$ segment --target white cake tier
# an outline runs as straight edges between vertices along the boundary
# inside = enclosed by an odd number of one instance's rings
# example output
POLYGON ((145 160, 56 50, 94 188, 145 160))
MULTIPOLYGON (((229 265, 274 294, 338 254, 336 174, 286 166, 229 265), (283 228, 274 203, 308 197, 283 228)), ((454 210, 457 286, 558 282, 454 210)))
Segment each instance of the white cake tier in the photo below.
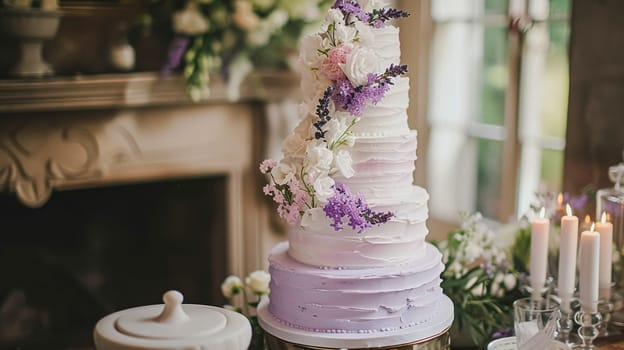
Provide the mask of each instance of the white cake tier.
POLYGON ((354 145, 350 151, 353 161, 354 175, 348 179, 336 174, 335 183, 343 183, 347 185, 352 193, 364 196, 369 204, 373 205, 382 199, 388 199, 397 202, 403 202, 404 198, 412 196, 413 176, 417 145, 416 132, 412 131, 401 135, 393 136, 375 136, 357 137, 354 145))
POLYGON ((305 227, 294 226, 289 234, 289 255, 296 260, 309 265, 330 267, 361 268, 385 266, 410 262, 421 257, 424 251, 424 240, 428 233, 426 222, 428 215, 428 209, 427 205, 428 195, 423 188, 416 186, 411 186, 402 200, 390 200, 386 199, 370 200, 369 204, 375 211, 391 211, 396 215, 390 221, 378 226, 374 225, 363 232, 359 233, 346 225, 342 230, 336 231, 324 215, 312 215, 307 219, 305 227))
POLYGON ((405 77, 399 77, 394 79, 394 84, 386 94, 382 100, 376 104, 369 104, 358 122, 352 129, 355 136, 377 135, 379 136, 383 135, 387 136, 404 134, 409 133, 407 110, 409 103, 409 78, 405 77))
POLYGON ((382 28, 374 28, 372 31, 374 38, 374 46, 377 53, 380 57, 383 67, 386 68, 391 64, 399 64, 400 62, 401 52, 399 36, 400 32, 399 28, 392 26, 387 26, 382 28))

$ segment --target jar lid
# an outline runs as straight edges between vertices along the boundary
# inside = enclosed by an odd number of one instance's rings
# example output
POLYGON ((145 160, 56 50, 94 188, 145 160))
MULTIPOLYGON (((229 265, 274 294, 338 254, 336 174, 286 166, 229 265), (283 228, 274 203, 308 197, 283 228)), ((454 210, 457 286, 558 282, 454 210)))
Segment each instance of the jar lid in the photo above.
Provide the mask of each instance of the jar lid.
POLYGON ((190 348, 240 350, 247 349, 251 339, 251 326, 246 317, 233 311, 213 306, 182 304, 183 296, 179 291, 169 291, 163 295, 164 305, 153 305, 133 308, 117 312, 109 315, 100 320, 96 325, 94 333, 95 346, 99 350, 161 349, 186 349, 190 348))

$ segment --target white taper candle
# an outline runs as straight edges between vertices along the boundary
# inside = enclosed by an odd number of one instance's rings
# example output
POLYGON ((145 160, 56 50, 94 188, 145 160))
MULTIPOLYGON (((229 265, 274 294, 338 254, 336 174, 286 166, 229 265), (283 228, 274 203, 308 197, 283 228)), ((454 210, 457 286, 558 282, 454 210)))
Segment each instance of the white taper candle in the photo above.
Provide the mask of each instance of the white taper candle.
POLYGON ((597 312, 599 281, 599 265, 600 243, 600 237, 598 233, 593 231, 593 224, 590 231, 585 231, 581 234, 580 243, 580 259, 579 290, 581 306, 582 311, 595 313, 597 312))
POLYGON ((549 233, 550 223, 549 219, 545 217, 545 208, 542 208, 540 212, 540 217, 535 219, 531 223, 531 238, 530 261, 530 285, 533 290, 532 297, 535 300, 541 300, 541 293, 545 285, 547 270, 547 264, 549 233))
POLYGON ((601 298, 608 298, 610 295, 609 291, 611 287, 612 277, 612 257, 613 235, 613 225, 606 220, 606 212, 602 213, 601 221, 596 223, 596 230, 600 235, 600 247, 599 270, 599 287, 602 292, 601 298))
POLYGON ((561 218, 560 250, 559 255, 558 280, 558 293, 562 300, 562 309, 569 312, 569 303, 573 296, 575 285, 577 248, 578 244, 578 227, 579 222, 577 217, 572 215, 572 211, 568 203, 566 210, 567 215, 561 218))

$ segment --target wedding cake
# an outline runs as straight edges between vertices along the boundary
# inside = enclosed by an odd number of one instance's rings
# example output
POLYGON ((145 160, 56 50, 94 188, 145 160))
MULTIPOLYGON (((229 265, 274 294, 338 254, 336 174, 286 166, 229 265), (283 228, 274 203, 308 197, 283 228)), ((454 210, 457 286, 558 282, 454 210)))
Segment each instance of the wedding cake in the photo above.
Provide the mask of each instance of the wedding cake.
POLYGON ((383 0, 337 0, 327 14, 321 32, 304 37, 299 58, 303 66, 302 89, 305 96, 301 109, 302 120, 282 144, 283 157, 280 161, 264 160, 259 169, 271 179, 263 191, 276 202, 278 212, 291 226, 287 241, 274 247, 268 260, 271 279, 269 301, 259 309, 261 325, 271 334, 299 344, 342 347, 350 340, 354 346, 389 345, 432 337, 448 328, 453 318, 452 303, 441 291, 440 275, 443 270, 440 251, 425 241, 427 235, 428 197, 426 190, 412 183, 417 144, 417 132, 409 129, 407 119, 409 80, 406 76, 407 66, 400 63, 399 30, 388 21, 408 16, 406 12, 386 7, 383 0), (362 339, 378 341, 362 343, 362 339))

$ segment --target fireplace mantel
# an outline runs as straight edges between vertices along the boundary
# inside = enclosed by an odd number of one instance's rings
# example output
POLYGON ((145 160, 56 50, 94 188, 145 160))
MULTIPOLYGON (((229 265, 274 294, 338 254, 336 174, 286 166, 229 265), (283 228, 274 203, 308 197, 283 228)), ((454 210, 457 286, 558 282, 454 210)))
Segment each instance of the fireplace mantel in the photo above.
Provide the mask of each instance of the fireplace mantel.
POLYGON ((241 85, 240 94, 235 101, 230 99, 222 82, 213 79, 210 98, 200 103, 192 103, 185 92, 183 80, 177 76, 163 78, 154 72, 133 74, 92 76, 35 80, 0 80, 0 192, 14 194, 25 206, 36 207, 43 206, 55 191, 177 178, 227 175, 229 271, 241 275, 264 265, 266 241, 266 212, 260 191, 260 179, 256 170, 265 146, 263 142, 265 104, 296 98, 298 79, 288 73, 254 74, 241 85))
MULTIPOLYGON (((186 93, 182 77, 178 75, 162 77, 158 73, 144 73, 94 75, 88 76, 57 77, 41 79, 0 80, 0 117, 16 112, 92 109, 190 104, 191 100, 186 93)), ((226 102, 277 101, 293 96, 297 91, 298 78, 295 74, 285 71, 272 71, 250 74, 237 91, 238 96, 228 95, 228 86, 217 75, 211 78, 211 94, 201 104, 210 104, 226 102)))

